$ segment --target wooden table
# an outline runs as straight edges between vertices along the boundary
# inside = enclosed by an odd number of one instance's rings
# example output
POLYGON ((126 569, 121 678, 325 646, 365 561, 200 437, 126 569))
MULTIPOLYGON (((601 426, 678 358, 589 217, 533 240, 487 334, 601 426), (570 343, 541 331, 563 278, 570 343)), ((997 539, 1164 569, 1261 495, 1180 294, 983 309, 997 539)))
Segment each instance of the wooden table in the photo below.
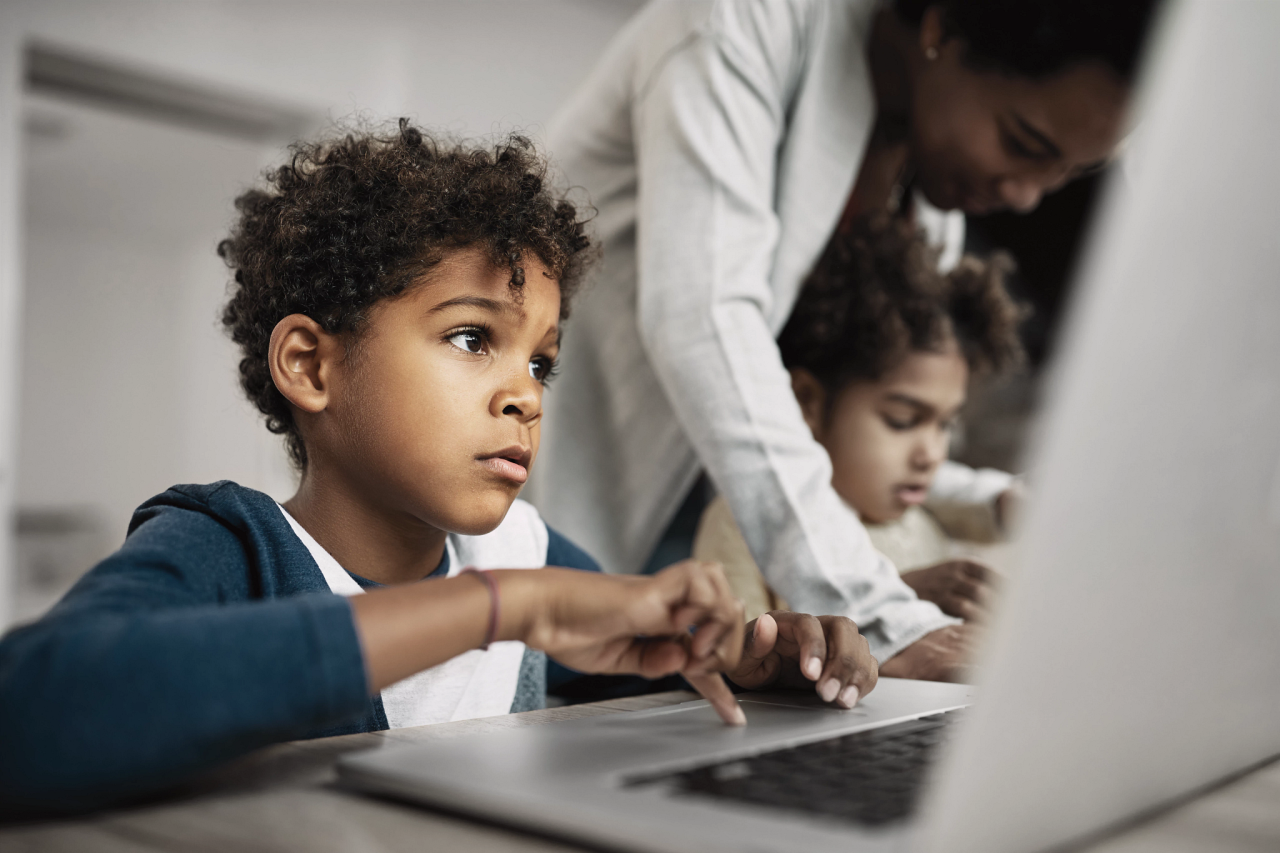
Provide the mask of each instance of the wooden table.
MULTIPOLYGON (((168 851, 220 853, 224 851, 315 851, 319 853, 379 853, 393 851, 492 853, 582 853, 580 847, 349 792, 336 787, 334 763, 342 754, 391 743, 412 743, 593 715, 620 713, 688 701, 696 694, 673 692, 468 721, 283 744, 259 751, 200 780, 184 791, 157 804, 83 818, 0 829, 0 852, 63 851, 70 853, 130 853, 168 851)), ((1280 851, 1280 762, 1275 762, 1163 815, 1087 848, 1092 853, 1189 853, 1193 851, 1280 851)))

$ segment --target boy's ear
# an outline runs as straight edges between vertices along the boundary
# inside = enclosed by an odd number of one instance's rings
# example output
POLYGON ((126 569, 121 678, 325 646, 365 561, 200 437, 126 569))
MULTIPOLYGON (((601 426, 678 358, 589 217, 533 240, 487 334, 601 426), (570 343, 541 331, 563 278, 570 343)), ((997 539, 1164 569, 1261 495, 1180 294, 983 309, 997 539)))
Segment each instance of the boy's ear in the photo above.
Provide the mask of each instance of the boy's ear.
POLYGON ((324 410, 329 402, 329 382, 332 367, 341 356, 342 348, 336 337, 328 333, 312 318, 301 314, 291 314, 279 321, 272 332, 267 359, 273 382, 282 395, 295 407, 306 413, 315 414, 324 410))
POLYGON ((801 368, 792 368, 790 373, 793 392, 800 406, 804 419, 815 439, 821 441, 822 430, 825 420, 827 401, 827 392, 821 382, 808 370, 801 368))

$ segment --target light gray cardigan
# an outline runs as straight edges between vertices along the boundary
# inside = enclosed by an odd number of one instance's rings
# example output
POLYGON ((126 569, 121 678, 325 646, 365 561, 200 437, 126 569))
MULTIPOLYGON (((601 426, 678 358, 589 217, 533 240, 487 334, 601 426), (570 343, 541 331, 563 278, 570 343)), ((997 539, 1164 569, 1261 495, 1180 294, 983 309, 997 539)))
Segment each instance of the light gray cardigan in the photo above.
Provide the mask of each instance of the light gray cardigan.
MULTIPOLYGON (((888 561, 874 550, 860 521, 832 490, 830 459, 806 427, 775 344, 803 281, 832 233, 851 189, 876 112, 864 50, 875 2, 862 0, 730 0, 723 2, 660 2, 647 7, 627 26, 553 124, 549 137, 551 153, 570 184, 584 188, 599 211, 594 226, 603 246, 603 265, 593 284, 578 300, 563 340, 562 373, 546 394, 541 456, 529 494, 549 522, 595 554, 608 571, 638 571, 703 465, 727 500, 770 584, 800 611, 846 614, 857 622, 881 661, 932 630, 956 622, 914 595, 888 561)), ((964 220, 933 211, 924 223, 958 254, 964 220)))

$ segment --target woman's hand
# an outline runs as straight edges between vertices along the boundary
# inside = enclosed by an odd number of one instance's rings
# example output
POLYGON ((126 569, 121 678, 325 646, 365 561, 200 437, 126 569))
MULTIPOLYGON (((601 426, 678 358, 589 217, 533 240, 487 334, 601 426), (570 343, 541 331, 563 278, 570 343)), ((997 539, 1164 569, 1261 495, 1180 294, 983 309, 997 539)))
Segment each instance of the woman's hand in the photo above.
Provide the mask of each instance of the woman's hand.
POLYGON ((762 615, 748 625, 741 661, 726 674, 736 684, 749 690, 770 686, 807 687, 811 685, 822 699, 849 708, 874 688, 878 677, 878 667, 865 639, 851 620, 837 616, 814 616, 786 611, 774 611, 762 615))
POLYGON ((902 573, 902 580, 915 591, 920 598, 937 604, 944 613, 970 621, 984 621, 988 615, 991 603, 1001 578, 997 572, 984 564, 970 559, 957 559, 902 573))
POLYGON ((745 725, 745 717, 719 672, 737 668, 743 651, 743 610, 717 563, 688 560, 674 565, 653 576, 615 576, 560 569, 495 572, 505 609, 498 638, 520 640, 581 672, 638 674, 651 679, 679 672, 708 700, 728 724, 745 725))

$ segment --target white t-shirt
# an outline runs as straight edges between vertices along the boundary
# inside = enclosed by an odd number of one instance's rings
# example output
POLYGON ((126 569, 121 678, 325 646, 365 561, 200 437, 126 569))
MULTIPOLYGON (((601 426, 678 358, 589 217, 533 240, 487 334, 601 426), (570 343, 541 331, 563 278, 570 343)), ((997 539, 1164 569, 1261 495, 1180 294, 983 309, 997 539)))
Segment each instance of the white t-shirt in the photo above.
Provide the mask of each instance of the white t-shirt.
MULTIPOLYGON (((516 694, 525 647, 521 642, 496 642, 487 651, 471 650, 381 690, 381 699, 390 729, 508 714, 516 694)), ((515 569, 544 567, 548 541, 547 529, 534 507, 517 499, 498 528, 482 536, 449 535, 445 543, 449 578, 457 575, 466 567, 515 569)), ((281 512, 311 554, 332 592, 349 597, 365 592, 345 569, 281 506, 281 512)))

